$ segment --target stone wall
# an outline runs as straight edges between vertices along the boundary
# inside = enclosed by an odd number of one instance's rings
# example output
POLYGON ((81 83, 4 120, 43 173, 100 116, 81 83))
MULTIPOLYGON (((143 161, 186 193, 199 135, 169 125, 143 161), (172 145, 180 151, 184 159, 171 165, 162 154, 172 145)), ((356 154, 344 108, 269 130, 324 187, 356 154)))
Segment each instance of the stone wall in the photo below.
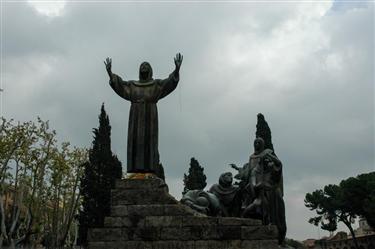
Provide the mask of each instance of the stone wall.
POLYGON ((188 207, 181 204, 169 194, 167 185, 157 177, 149 179, 127 179, 116 182, 116 188, 112 190, 111 203, 111 215, 105 218, 104 228, 93 228, 89 230, 89 249, 177 249, 264 249, 277 249, 277 230, 275 226, 263 226, 260 221, 250 219, 215 217, 208 217, 196 212, 188 207))

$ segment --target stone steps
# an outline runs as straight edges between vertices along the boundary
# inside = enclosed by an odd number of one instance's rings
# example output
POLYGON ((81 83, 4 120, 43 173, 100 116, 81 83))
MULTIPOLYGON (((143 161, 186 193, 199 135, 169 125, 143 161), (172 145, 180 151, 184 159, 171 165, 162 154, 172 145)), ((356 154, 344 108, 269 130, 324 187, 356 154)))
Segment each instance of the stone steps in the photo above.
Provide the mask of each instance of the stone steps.
POLYGON ((184 205, 178 204, 163 204, 165 205, 157 204, 149 204, 147 205, 116 205, 111 207, 111 216, 115 217, 118 216, 130 216, 134 215, 143 216, 161 216, 165 215, 174 216, 203 216, 190 208, 184 205))
POLYGON ((149 204, 147 205, 154 204, 178 204, 178 202, 173 196, 169 195, 166 188, 154 188, 151 195, 149 189, 115 189, 111 191, 111 203, 113 206, 120 205, 144 205, 149 204))
POLYGON ((199 213, 189 207, 181 204, 168 193, 168 188, 162 180, 157 178, 142 180, 137 179, 117 181, 116 187, 111 193, 111 214, 105 219, 103 228, 91 228, 88 233, 89 249, 197 249, 278 249, 277 240, 277 228, 273 226, 263 226, 259 220, 227 217, 209 217, 199 213))
POLYGON ((152 249, 235 249, 239 248, 248 249, 261 249, 278 248, 277 246, 275 247, 276 240, 224 240, 220 241, 214 240, 206 240, 186 241, 182 242, 178 240, 172 240, 168 241, 132 241, 110 242, 90 242, 89 245, 90 249, 152 249))
POLYGON ((178 240, 182 241, 199 240, 271 240, 276 238, 277 234, 277 230, 275 226, 219 226, 215 225, 197 226, 198 225, 190 226, 169 226, 150 226, 124 227, 98 228, 90 229, 89 236, 89 240, 93 242, 104 241, 116 241, 139 240, 153 241, 164 240, 178 240))

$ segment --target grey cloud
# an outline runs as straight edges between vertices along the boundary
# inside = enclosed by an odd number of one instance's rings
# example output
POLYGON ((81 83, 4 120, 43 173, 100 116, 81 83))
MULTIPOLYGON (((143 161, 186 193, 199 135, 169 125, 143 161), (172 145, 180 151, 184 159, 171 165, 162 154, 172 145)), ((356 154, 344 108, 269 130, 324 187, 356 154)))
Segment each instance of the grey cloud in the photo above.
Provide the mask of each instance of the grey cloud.
POLYGON ((137 4, 70 3, 66 5, 62 16, 50 19, 37 14, 29 5, 21 3, 6 3, 4 9, 4 108, 6 117, 24 120, 34 119, 38 115, 51 121, 51 126, 56 128, 61 140, 68 140, 78 146, 90 146, 92 138, 91 129, 98 125, 97 117, 101 103, 104 102, 111 121, 113 149, 122 161, 126 162, 126 134, 129 105, 109 88, 103 61, 107 56, 113 57, 113 71, 128 79, 138 78, 138 65, 145 60, 151 62, 156 78, 166 77, 174 68, 173 57, 177 51, 184 54, 179 88, 159 103, 160 152, 171 192, 177 197, 181 194, 183 173, 187 171, 190 157, 195 156, 205 168, 208 179, 208 186, 216 182, 220 173, 229 170, 228 163, 244 164, 252 151, 252 141, 255 136, 256 113, 263 112, 273 132, 273 140, 277 154, 283 160, 287 207, 290 220, 288 236, 300 239, 315 236, 315 230, 306 221, 309 212, 303 205, 303 195, 327 183, 374 169, 374 135, 373 8, 330 13, 323 17, 315 16, 321 7, 316 4, 212 4, 206 3, 186 4, 173 3, 137 4), (307 186, 303 179, 317 179, 307 186))

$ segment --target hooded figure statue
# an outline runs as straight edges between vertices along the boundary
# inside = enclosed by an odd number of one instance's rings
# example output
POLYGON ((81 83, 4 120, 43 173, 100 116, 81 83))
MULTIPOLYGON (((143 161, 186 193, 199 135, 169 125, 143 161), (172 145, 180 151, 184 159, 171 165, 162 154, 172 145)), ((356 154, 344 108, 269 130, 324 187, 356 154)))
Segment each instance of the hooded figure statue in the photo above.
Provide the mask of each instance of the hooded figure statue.
POLYGON ((249 162, 245 164, 241 169, 234 164, 230 164, 232 168, 238 170, 238 174, 234 178, 241 180, 240 184, 243 190, 242 205, 243 211, 241 217, 262 219, 264 226, 270 223, 276 225, 278 229, 278 239, 279 245, 283 245, 285 240, 286 232, 285 204, 283 199, 282 180, 282 163, 271 149, 265 149, 265 142, 261 137, 257 137, 254 141, 254 153, 250 155, 249 162))
POLYGON ((236 199, 238 191, 239 190, 237 186, 233 186, 232 184, 233 180, 233 177, 231 172, 228 172, 221 174, 219 179, 219 183, 217 184, 212 185, 208 192, 212 193, 216 195, 220 201, 221 210, 222 216, 234 216, 234 215, 240 207, 240 203, 236 202, 236 199))
POLYGON ((111 59, 107 58, 105 63, 108 74, 110 77, 110 85, 115 92, 121 97, 131 102, 128 126, 127 149, 127 173, 154 173, 156 168, 159 163, 158 140, 158 121, 157 102, 172 92, 177 86, 179 79, 179 71, 182 61, 182 55, 177 53, 175 60, 175 69, 165 80, 155 79, 152 78, 152 70, 151 66, 148 62, 144 62, 140 65, 138 81, 134 80, 124 81, 121 77, 111 72, 111 59))

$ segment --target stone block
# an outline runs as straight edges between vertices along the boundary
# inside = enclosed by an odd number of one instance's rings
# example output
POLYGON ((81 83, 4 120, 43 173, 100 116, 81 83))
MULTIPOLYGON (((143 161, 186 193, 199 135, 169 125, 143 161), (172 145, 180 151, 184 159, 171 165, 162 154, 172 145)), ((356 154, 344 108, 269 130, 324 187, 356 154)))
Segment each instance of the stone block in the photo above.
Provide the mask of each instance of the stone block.
POLYGON ((196 216, 200 214, 189 207, 185 205, 178 203, 180 204, 168 205, 170 204, 164 205, 164 214, 168 216, 196 216))
POLYGON ((195 241, 195 249, 240 249, 238 248, 232 248, 228 247, 228 241, 210 240, 197 240, 199 241, 195 241))
POLYGON ((115 188, 118 189, 133 189, 137 190, 142 189, 150 189, 167 188, 167 187, 166 183, 162 180, 158 178, 151 178, 149 179, 126 179, 116 180, 115 184, 115 188))
POLYGON ((132 189, 115 189, 111 191, 111 201, 112 205, 135 205, 158 204, 176 204, 179 202, 170 195, 163 189, 138 189, 140 190, 132 189))
POLYGON ((150 205, 128 205, 127 207, 129 216, 135 215, 143 217, 148 216, 160 216, 164 215, 164 205, 156 204, 152 204, 150 205))
POLYGON ((160 240, 161 232, 161 228, 157 227, 138 227, 131 231, 130 231, 129 235, 128 235, 130 239, 134 240, 147 241, 151 241, 160 240))
POLYGON ((225 217, 219 217, 218 219, 218 223, 219 225, 230 226, 258 226, 262 225, 262 224, 261 220, 250 219, 246 218, 225 217))
POLYGON ((186 227, 165 227, 161 229, 161 240, 179 240, 183 241, 190 240, 191 238, 190 229, 186 227))
POLYGON ((117 205, 115 206, 111 206, 111 216, 127 216, 128 214, 128 206, 124 205, 117 205))
POLYGON ((145 218, 141 216, 133 215, 129 216, 128 217, 132 224, 132 227, 144 227, 145 225, 145 218))
POLYGON ((218 218, 205 216, 200 217, 198 216, 193 216, 191 217, 183 217, 183 226, 208 226, 217 225, 218 218))
POLYGON ((221 240, 234 240, 241 239, 241 227, 239 226, 218 226, 217 228, 218 232, 218 235, 221 240))
POLYGON ((89 242, 88 249, 152 249, 152 245, 150 242, 136 241, 117 241, 115 242, 89 242))
POLYGON ((182 225, 183 217, 181 216, 149 216, 145 218, 145 226, 168 227, 179 227, 182 225))
POLYGON ((240 240, 229 240, 228 242, 227 240, 227 245, 228 249, 230 248, 231 249, 242 249, 242 241, 240 240))
POLYGON ((152 249, 195 249, 195 245, 194 241, 154 241, 156 242, 152 242, 152 249))
POLYGON ((105 217, 104 223, 104 227, 108 228, 113 227, 129 227, 133 226, 133 224, 131 220, 127 217, 105 217))
POLYGON ((124 241, 129 239, 128 234, 128 230, 123 228, 92 228, 88 230, 88 240, 94 242, 119 241, 124 241))
POLYGON ((220 239, 219 236, 216 224, 212 226, 195 226, 189 227, 190 231, 190 236, 192 240, 205 240, 220 239))
POLYGON ((241 239, 246 240, 269 240, 276 239, 278 235, 277 229, 276 226, 270 225, 272 226, 242 226, 241 229, 241 239))

